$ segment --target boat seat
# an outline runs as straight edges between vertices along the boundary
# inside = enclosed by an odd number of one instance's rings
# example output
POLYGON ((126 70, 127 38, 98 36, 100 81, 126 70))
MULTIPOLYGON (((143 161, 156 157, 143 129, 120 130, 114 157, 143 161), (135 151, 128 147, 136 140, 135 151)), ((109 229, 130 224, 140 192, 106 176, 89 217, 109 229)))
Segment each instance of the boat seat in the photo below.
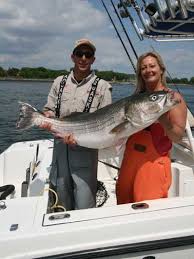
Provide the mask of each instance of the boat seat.
POLYGON ((194 187, 193 189, 194 183, 194 172, 192 168, 184 165, 174 162, 172 164, 172 183, 169 192, 169 197, 182 197, 193 196, 194 194, 194 187))

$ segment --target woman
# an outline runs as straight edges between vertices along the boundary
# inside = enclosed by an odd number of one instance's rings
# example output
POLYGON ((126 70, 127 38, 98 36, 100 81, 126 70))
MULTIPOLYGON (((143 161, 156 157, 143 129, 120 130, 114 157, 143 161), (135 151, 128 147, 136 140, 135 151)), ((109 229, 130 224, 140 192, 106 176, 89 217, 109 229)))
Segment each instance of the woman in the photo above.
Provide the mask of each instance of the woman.
MULTIPOLYGON (((172 142, 176 142, 180 141, 184 133, 186 124, 187 108, 185 102, 179 93, 175 92, 174 94, 180 99, 180 103, 172 109, 161 116, 158 121, 147 128, 129 137, 127 143, 118 179, 116 186, 117 204, 123 204, 127 203, 153 199, 164 198, 168 197, 168 191, 171 184, 171 163, 169 153, 172 146, 172 142)), ((154 52, 148 52, 139 57, 137 64, 137 86, 135 93, 159 91, 170 91, 166 84, 165 71, 165 67, 161 58, 160 55, 154 52)))

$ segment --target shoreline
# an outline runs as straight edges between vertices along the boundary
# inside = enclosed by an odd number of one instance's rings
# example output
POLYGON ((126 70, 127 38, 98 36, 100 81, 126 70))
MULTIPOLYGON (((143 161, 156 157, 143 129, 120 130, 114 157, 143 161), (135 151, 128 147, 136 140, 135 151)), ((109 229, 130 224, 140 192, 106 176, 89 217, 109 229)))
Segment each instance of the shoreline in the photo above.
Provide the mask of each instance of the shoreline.
MULTIPOLYGON (((26 82, 52 82, 55 80, 50 78, 46 79, 36 79, 20 78, 0 78, 0 81, 9 81, 26 82)), ((106 81, 109 82, 111 84, 129 84, 135 86, 136 82, 134 80, 132 81, 106 81)), ((184 86, 192 86, 190 87, 194 86, 194 85, 182 83, 167 83, 167 85, 171 86, 175 86, 176 88, 176 85, 181 86, 179 85, 184 86)))
POLYGON ((35 79, 21 78, 0 78, 0 81, 25 81, 23 82, 27 81, 32 82, 30 81, 41 82, 52 82, 55 80, 53 79, 35 79))
MULTIPOLYGON (((53 79, 36 79, 20 78, 0 78, 0 81, 21 81, 26 82, 24 81, 34 82, 32 81, 37 82, 53 82, 55 78, 53 79)), ((106 81, 109 82, 111 85, 111 83, 114 84, 122 83, 123 84, 130 84, 128 83, 135 85, 134 81, 106 81)))

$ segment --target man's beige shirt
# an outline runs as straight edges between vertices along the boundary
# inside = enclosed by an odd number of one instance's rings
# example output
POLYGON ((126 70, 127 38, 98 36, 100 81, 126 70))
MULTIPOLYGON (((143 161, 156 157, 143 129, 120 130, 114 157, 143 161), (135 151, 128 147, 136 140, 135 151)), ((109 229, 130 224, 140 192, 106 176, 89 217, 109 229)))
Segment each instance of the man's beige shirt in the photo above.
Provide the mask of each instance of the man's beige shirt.
MULTIPOLYGON (((89 76, 78 83, 75 79, 73 75, 73 71, 72 70, 67 79, 61 98, 60 117, 66 116, 74 112, 83 112, 93 83, 96 77, 95 73, 93 71, 89 76)), ((112 102, 111 91, 111 85, 107 82, 105 80, 101 79, 98 84, 96 91, 90 110, 92 112, 109 104, 112 102)), ((54 81, 51 87, 46 105, 44 107, 44 111, 49 110, 55 111, 55 108, 58 96, 60 85, 61 79, 62 81, 63 76, 58 76, 54 81)))

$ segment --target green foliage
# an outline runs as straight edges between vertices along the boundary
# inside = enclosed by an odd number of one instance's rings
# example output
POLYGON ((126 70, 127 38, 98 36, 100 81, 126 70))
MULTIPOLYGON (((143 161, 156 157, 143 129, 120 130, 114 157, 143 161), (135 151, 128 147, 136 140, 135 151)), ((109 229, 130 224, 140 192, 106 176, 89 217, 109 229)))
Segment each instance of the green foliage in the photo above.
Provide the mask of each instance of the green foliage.
POLYGON ((19 69, 15 68, 9 68, 7 71, 7 76, 10 77, 17 77, 19 72, 19 69))
POLYGON ((192 84, 191 80, 192 78, 190 80, 187 78, 179 78, 181 79, 177 78, 171 78, 167 77, 166 80, 167 78, 167 83, 180 84, 192 84))
MULTIPOLYGON (((14 68, 10 68, 6 71, 4 71, 2 67, 0 70, 0 77, 6 77, 6 73, 8 78, 9 77, 13 77, 21 79, 53 79, 61 75, 65 75, 69 73, 69 71, 65 70, 55 70, 47 69, 43 67, 32 68, 28 67, 23 67, 20 69, 14 68)), ((101 71, 95 70, 96 74, 101 78, 108 81, 126 81, 135 80, 135 76, 134 74, 130 74, 122 73, 111 71, 101 71)))
POLYGON ((115 72, 111 70, 112 71, 99 71, 97 70, 95 71, 97 76, 105 80, 110 81, 126 81, 135 80, 135 76, 134 74, 130 74, 115 72))
MULTIPOLYGON (((31 68, 29 67, 24 67, 20 69, 16 68, 9 68, 7 71, 0 67, 0 78, 4 78, 9 77, 7 78, 29 79, 54 79, 59 76, 61 75, 65 75, 69 73, 69 71, 65 70, 56 70, 48 69, 44 67, 31 68)), ((111 70, 107 71, 103 71, 95 70, 96 74, 101 78, 107 81, 112 81, 112 82, 116 81, 123 82, 128 82, 130 81, 135 83, 136 78, 135 74, 129 74, 125 73, 115 72, 111 70)), ((191 77, 191 79, 185 78, 176 78, 170 79, 172 78, 167 77, 167 83, 171 83, 188 84, 194 85, 194 77, 191 77)))
POLYGON ((35 79, 52 79, 57 78, 55 77, 65 74, 65 75, 69 72, 65 70, 55 70, 47 69, 43 67, 33 68, 24 67, 20 69, 19 76, 20 78, 35 79))
POLYGON ((189 83, 194 85, 194 77, 191 77, 190 81, 191 82, 189 83))
POLYGON ((6 72, 1 66, 0 69, 0 77, 6 77, 6 72))

